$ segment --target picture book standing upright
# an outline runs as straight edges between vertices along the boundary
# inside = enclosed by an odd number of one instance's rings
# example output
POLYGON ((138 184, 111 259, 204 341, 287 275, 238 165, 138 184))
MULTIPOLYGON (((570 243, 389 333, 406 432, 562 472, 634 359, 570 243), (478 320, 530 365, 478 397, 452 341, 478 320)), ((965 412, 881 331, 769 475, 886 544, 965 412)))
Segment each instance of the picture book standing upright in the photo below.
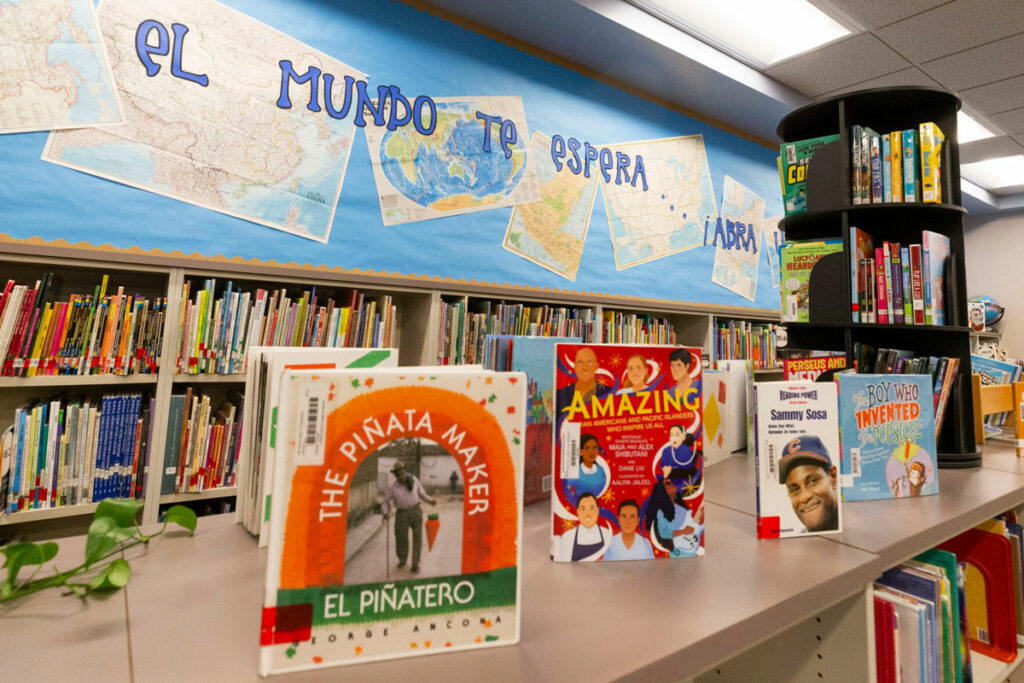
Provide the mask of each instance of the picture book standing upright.
POLYGON ((522 539, 522 464, 526 381, 523 374, 407 367, 328 371, 286 371, 282 376, 278 434, 283 447, 274 462, 270 534, 261 636, 261 674, 266 674, 399 657, 511 644, 519 640, 522 539))
POLYGON ((556 417, 552 503, 552 556, 557 562, 691 557, 704 554, 701 349, 689 347, 646 345, 558 344, 555 380, 556 417))
POLYGON ((929 375, 845 374, 839 376, 839 407, 843 462, 843 494, 846 501, 895 498, 937 494, 939 490, 938 481, 933 399, 929 375))
POLYGON ((757 538, 783 538, 813 534, 838 533, 842 531, 842 509, 838 478, 840 455, 838 428, 837 390, 834 382, 757 382, 754 387, 754 436, 757 479, 757 538))

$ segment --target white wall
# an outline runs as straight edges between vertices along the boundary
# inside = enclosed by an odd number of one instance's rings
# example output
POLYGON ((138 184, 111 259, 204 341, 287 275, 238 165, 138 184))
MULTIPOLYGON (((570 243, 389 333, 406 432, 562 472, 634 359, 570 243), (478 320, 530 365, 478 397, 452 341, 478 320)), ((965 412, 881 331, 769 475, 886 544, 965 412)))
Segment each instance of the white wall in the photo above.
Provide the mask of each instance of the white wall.
POLYGON ((1024 357, 1024 297, 1020 297, 1024 289, 1024 210, 991 214, 968 216, 965 233, 965 262, 968 297, 985 294, 995 297, 1007 310, 1003 318, 996 326, 1001 332, 1001 343, 1012 357, 1024 357))

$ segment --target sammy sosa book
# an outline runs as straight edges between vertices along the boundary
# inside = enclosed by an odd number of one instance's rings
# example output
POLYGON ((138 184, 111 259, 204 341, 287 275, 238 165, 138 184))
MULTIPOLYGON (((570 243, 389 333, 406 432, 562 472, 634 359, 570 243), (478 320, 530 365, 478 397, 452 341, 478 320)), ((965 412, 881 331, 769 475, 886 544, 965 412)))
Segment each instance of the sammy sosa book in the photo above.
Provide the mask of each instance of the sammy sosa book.
POLYGON ((926 375, 845 374, 839 376, 839 401, 842 450, 843 496, 846 501, 898 498, 939 494, 934 423, 933 393, 926 375))
POLYGON ((261 640, 260 671, 262 675, 393 658, 513 644, 519 641, 522 540, 522 469, 526 376, 521 373, 493 373, 482 370, 410 368, 285 372, 282 376, 276 438, 284 443, 275 462, 261 640), (406 563, 411 532, 412 559, 406 563))
POLYGON ((694 557, 704 554, 704 535, 701 370, 701 349, 663 345, 561 344, 556 346, 551 555, 556 562, 694 557))

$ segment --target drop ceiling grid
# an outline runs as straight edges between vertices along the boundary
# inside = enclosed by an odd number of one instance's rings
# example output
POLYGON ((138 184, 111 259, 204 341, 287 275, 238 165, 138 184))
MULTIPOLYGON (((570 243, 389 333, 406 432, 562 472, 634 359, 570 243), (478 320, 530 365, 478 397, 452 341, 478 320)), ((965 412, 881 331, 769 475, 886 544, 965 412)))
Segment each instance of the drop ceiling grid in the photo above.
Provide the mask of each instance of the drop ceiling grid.
POLYGON ((828 92, 904 69, 912 65, 871 33, 862 33, 829 44, 813 51, 770 67, 765 70, 766 74, 810 96, 818 97, 828 92))

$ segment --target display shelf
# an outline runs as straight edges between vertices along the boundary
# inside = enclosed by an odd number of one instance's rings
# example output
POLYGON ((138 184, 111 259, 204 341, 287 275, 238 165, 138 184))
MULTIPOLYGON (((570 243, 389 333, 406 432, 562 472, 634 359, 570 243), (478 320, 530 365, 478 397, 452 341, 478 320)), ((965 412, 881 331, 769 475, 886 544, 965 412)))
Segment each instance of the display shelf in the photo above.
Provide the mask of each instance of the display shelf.
POLYGON ((220 487, 192 493, 166 494, 161 494, 159 501, 163 504, 187 502, 228 497, 234 497, 237 493, 237 487, 220 487))
POLYGON ((120 386, 151 384, 156 384, 158 380, 157 374, 131 375, 122 376, 118 375, 104 374, 100 375, 59 375, 16 378, 8 377, 0 378, 0 389, 19 389, 40 387, 120 386))
POLYGON ((214 384, 238 382, 245 383, 245 373, 244 373, 220 374, 199 374, 195 375, 179 374, 175 374, 172 380, 173 384, 214 384))
POLYGON ((0 518, 0 525, 10 525, 31 522, 89 515, 97 509, 99 503, 86 503, 84 504, 49 508, 29 509, 5 515, 0 518))

